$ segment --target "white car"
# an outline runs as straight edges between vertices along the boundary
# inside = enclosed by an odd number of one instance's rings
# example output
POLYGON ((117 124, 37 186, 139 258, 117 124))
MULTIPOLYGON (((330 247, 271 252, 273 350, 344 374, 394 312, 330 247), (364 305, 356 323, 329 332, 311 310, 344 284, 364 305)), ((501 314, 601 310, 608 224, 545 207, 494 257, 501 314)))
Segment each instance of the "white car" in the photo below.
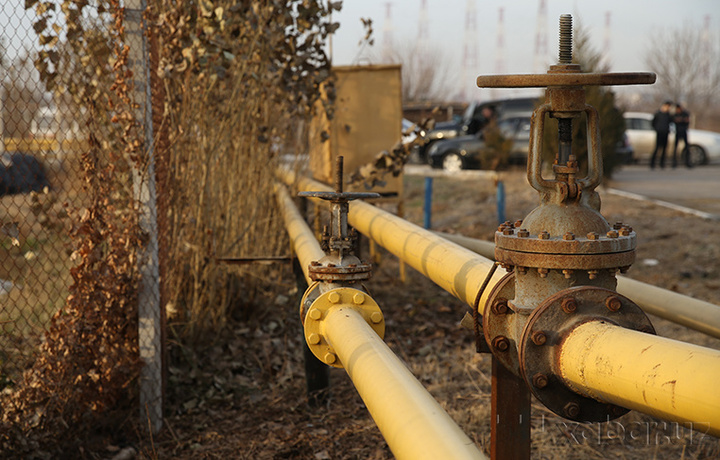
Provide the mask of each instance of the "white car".
MULTIPOLYGON (((634 149, 635 161, 649 162, 655 147, 656 133, 652 126, 653 113, 626 112, 624 116, 626 124, 626 133, 630 143, 634 149)), ((709 131, 689 129, 688 136, 690 161, 693 166, 711 163, 720 163, 720 133, 709 131)), ((666 158, 666 165, 671 165, 675 138, 674 127, 672 126, 668 140, 666 158)), ((684 160, 679 160, 679 164, 685 164, 684 160)), ((679 147, 682 148, 683 142, 681 141, 679 147)))

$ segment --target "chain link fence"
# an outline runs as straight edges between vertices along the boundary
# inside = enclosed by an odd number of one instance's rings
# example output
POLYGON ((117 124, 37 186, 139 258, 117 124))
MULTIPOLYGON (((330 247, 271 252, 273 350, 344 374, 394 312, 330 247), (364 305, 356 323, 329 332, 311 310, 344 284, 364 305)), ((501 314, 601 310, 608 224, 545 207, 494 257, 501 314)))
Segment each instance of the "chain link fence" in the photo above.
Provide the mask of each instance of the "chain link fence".
MULTIPOLYGON (((84 237, 79 228, 93 217, 93 206, 104 206, 115 215, 136 211, 143 250, 136 256, 139 276, 137 344, 141 365, 139 393, 142 419, 156 431, 162 423, 162 344, 163 328, 161 323, 157 227, 152 142, 143 142, 139 154, 151 160, 133 163, 126 147, 127 189, 115 189, 105 205, 93 193, 90 176, 108 171, 121 176, 125 171, 102 154, 118 140, 117 132, 101 123, 92 109, 105 110, 100 105, 112 99, 105 96, 117 82, 110 79, 119 59, 112 51, 115 20, 105 9, 83 10, 76 19, 83 24, 84 39, 89 52, 82 54, 70 42, 71 29, 66 29, 58 12, 53 23, 42 23, 42 7, 52 13, 56 8, 38 3, 28 12, 20 2, 4 2, 0 7, 0 135, 0 356, 0 390, 8 394, 21 383, 24 371, 34 366, 54 316, 62 316, 64 308, 83 282, 83 274, 76 269, 82 259, 97 256, 79 250, 78 238, 84 237), (96 80, 77 70, 78 64, 92 69, 107 69, 107 76, 99 70, 96 80), (89 167, 86 155, 94 141, 100 159, 89 167), (127 210, 116 208, 127 190, 127 210), (55 33, 46 33, 45 27, 55 27, 55 33)), ((129 95, 136 122, 125 123, 125 129, 135 123, 140 141, 153 138, 150 98, 149 57, 147 39, 143 31, 144 0, 127 0, 125 4, 124 39, 128 49, 126 66, 132 76, 129 95)), ((98 295, 114 296, 112 285, 98 295)), ((100 244, 95 249, 100 252, 109 251, 100 244)))

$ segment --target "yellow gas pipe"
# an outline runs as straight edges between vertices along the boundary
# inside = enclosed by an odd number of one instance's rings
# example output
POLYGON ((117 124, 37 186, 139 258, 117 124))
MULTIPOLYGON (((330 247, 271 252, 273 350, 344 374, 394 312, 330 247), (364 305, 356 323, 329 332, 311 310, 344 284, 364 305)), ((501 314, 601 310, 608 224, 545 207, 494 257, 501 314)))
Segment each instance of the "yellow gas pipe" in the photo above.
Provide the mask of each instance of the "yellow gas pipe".
MULTIPOLYGON (((393 353, 368 323, 357 304, 356 295, 348 294, 354 301, 342 302, 348 291, 356 291, 349 288, 339 288, 327 292, 314 303, 306 323, 306 329, 311 322, 315 325, 315 335, 306 330, 306 339, 315 342, 325 341, 332 350, 332 360, 337 359, 346 370, 393 453, 398 459, 435 459, 442 458, 465 459, 486 459, 482 453, 393 353), (319 307, 327 298, 331 304, 327 308, 319 307)), ((278 185, 276 193, 287 229, 299 260, 308 281, 307 267, 311 261, 321 259, 324 255, 312 232, 296 208, 286 189, 278 185)))
MULTIPOLYGON (((372 239, 406 263, 433 281, 448 292, 469 305, 473 305, 478 291, 494 264, 492 261, 400 218, 367 203, 357 201, 349 208, 348 221, 356 230, 372 239)), ((287 184, 296 183, 299 189, 305 191, 332 191, 329 187, 319 182, 304 177, 296 178, 292 171, 282 170, 278 173, 287 184)), ((505 275, 498 270, 488 285, 480 305, 484 303, 492 287, 505 275)))
MULTIPOLYGON (((401 459, 481 459, 485 457, 443 409, 416 379, 369 325, 359 309, 347 303, 340 303, 323 313, 322 326, 323 336, 332 347, 338 359, 347 372, 396 458, 401 459)), ((343 289, 330 290, 331 295, 343 289)))
POLYGON ((312 284, 313 281, 309 278, 308 267, 310 262, 319 260, 325 256, 311 229, 307 225, 284 186, 276 185, 275 190, 278 203, 280 207, 286 228, 292 243, 292 246, 298 258, 301 262, 300 264, 308 284, 312 284))
POLYGON ((720 392, 717 387, 720 380, 720 351, 711 349, 631 330, 600 321, 592 321, 579 326, 569 333, 562 344, 558 356, 559 374, 568 386, 583 395, 679 423, 698 431, 720 437, 720 392))

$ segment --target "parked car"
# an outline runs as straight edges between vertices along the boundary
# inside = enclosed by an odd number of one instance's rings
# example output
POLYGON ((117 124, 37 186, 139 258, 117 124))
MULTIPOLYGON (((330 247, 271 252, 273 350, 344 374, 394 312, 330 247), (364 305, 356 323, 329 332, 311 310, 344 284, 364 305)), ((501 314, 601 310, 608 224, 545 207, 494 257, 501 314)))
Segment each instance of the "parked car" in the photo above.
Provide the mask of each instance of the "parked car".
MULTIPOLYGON (((434 168, 442 168, 449 171, 457 171, 463 169, 477 169, 490 166, 482 164, 483 153, 488 151, 482 136, 482 131, 472 136, 463 136, 448 140, 438 141, 428 150, 428 162, 434 168)), ((518 112, 508 114, 498 122, 498 127, 502 135, 513 140, 513 145, 509 155, 509 164, 525 164, 528 157, 532 112, 518 112)), ((634 162, 634 150, 626 134, 621 141, 617 144, 614 152, 620 163, 627 164, 634 162)))
POLYGON ((484 109, 488 108, 492 109, 498 119, 506 117, 508 114, 518 112, 526 112, 534 110, 537 98, 517 98, 513 99, 508 99, 489 101, 483 103, 475 102, 471 103, 460 118, 450 121, 436 123, 434 129, 430 131, 424 136, 426 141, 419 151, 421 160, 427 159, 427 153, 434 143, 440 140, 444 140, 475 135, 486 125, 488 121, 483 113, 484 109))
MULTIPOLYGON (((481 130, 475 134, 462 136, 447 140, 437 141, 427 150, 428 163, 434 168, 442 168, 451 172, 467 169, 478 169, 489 166, 482 164, 483 153, 488 150, 481 130)), ((523 163, 527 160, 531 118, 532 112, 518 112, 510 114, 498 121, 498 128, 503 136, 513 140, 513 146, 508 160, 512 163, 523 163)))
MULTIPOLYGON (((626 125, 626 133, 635 151, 635 162, 649 162, 656 143, 656 133, 652 126, 653 113, 627 112, 624 114, 626 125)), ((713 162, 720 162, 720 133, 702 130, 688 129, 688 136, 689 146, 687 150, 690 156, 690 164, 694 166, 707 164, 713 162)), ((673 152, 675 135, 672 126, 668 140, 667 157, 671 157, 673 152)))

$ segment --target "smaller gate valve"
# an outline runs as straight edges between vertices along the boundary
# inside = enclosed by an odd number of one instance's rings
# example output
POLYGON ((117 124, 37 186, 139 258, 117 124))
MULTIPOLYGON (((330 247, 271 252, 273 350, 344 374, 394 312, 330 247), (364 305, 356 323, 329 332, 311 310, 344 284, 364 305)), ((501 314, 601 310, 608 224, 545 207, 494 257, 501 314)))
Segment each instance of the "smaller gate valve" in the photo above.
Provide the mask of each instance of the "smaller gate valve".
POLYGON ((356 283, 370 279, 372 266, 362 262, 353 252, 356 235, 354 229, 350 231, 348 220, 349 202, 356 199, 377 198, 381 196, 377 193, 356 193, 343 191, 343 156, 338 156, 336 164, 335 192, 300 192, 298 196, 319 198, 331 202, 331 217, 330 232, 326 228, 323 233, 323 248, 327 254, 319 260, 310 262, 308 269, 309 277, 314 281, 304 293, 300 306, 300 314, 306 341, 311 352, 321 361, 330 366, 342 368, 344 364, 339 361, 333 344, 329 341, 326 329, 326 321, 329 315, 341 313, 346 309, 352 309, 359 312, 374 331, 383 339, 385 330, 385 321, 381 310, 362 284, 356 287, 356 283))
POLYGON ((331 219, 330 232, 324 231, 323 240, 327 254, 320 260, 311 262, 308 270, 310 278, 315 281, 338 282, 351 282, 367 280, 371 277, 371 265, 363 263, 353 252, 356 235, 354 230, 350 232, 347 218, 349 207, 349 202, 356 199, 379 198, 379 193, 343 192, 343 156, 338 156, 336 165, 335 192, 300 192, 298 196, 319 198, 331 202, 331 219))

